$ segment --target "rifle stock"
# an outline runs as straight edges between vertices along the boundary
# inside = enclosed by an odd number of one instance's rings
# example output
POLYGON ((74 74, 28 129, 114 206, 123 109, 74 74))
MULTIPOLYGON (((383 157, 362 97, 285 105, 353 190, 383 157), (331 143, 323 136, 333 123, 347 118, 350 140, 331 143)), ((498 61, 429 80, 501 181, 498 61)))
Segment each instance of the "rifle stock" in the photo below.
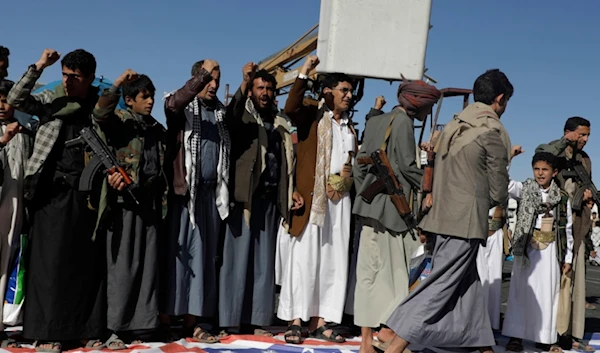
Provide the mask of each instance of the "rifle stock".
POLYGON ((432 193, 433 181, 434 164, 435 158, 435 152, 431 151, 427 151, 427 164, 424 168, 424 172, 422 184, 422 189, 423 193, 432 193))

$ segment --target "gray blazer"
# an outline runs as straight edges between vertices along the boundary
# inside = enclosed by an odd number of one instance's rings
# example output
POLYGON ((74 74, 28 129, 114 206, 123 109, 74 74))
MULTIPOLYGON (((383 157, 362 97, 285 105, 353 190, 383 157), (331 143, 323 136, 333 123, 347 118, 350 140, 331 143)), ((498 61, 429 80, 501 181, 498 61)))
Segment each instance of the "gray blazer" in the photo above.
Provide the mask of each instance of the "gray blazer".
MULTIPOLYGON (((387 147, 387 153, 389 161, 403 188, 408 200, 411 190, 419 190, 424 170, 417 168, 416 160, 416 150, 414 134, 414 121, 401 110, 394 109, 392 112, 381 115, 373 116, 367 121, 364 139, 357 157, 368 156, 373 152, 381 147, 391 116, 397 113, 392 125, 392 130, 387 147)), ((398 213, 389 196, 382 194, 376 195, 371 204, 366 203, 364 199, 358 195, 376 181, 375 175, 369 172, 370 166, 355 163, 353 169, 354 180, 357 192, 353 210, 354 214, 379 221, 388 230, 397 233, 401 233, 407 231, 407 226, 398 213)))
POLYGON ((420 227, 425 231, 436 234, 447 235, 462 238, 487 240, 488 228, 488 215, 490 208, 504 204, 508 199, 508 152, 500 137, 500 133, 493 129, 480 135, 454 155, 448 154, 444 159, 440 154, 436 155, 433 185, 433 205, 431 209, 421 222, 420 227))

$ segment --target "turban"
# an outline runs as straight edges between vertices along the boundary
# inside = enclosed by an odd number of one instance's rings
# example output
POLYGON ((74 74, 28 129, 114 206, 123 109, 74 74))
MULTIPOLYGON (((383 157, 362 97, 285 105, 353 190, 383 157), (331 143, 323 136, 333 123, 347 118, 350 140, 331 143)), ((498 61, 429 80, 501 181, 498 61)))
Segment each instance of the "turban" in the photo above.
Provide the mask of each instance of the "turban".
POLYGON ((406 111, 409 116, 414 116, 424 108, 429 108, 435 104, 439 100, 441 93, 436 87, 421 80, 416 80, 412 81, 406 81, 399 86, 398 93, 398 98, 399 102, 406 111))

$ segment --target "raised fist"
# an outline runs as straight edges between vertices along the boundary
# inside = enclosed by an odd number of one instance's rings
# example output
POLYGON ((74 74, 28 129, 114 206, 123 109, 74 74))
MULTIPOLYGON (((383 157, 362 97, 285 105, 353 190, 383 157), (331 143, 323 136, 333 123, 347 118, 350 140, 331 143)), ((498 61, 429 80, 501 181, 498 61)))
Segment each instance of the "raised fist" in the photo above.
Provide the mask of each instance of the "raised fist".
POLYGON ((316 68, 319 63, 319 58, 315 55, 310 55, 312 56, 308 56, 302 68, 301 73, 307 75, 311 71, 316 68))
POLYGON ((44 50, 40 58, 36 64, 37 69, 39 70, 43 70, 43 69, 52 65, 60 58, 60 52, 59 54, 56 50, 50 49, 44 49, 44 50))
POLYGON ((219 68, 219 64, 214 60, 209 59, 205 59, 203 64, 202 67, 204 69, 209 73, 210 73, 214 72, 212 71, 219 68))
POLYGON ((249 62, 244 66, 242 71, 243 73, 243 81, 248 83, 249 82, 253 79, 254 75, 256 72, 258 66, 254 63, 253 62, 249 62))
POLYGON ((575 143, 577 143, 579 139, 579 133, 578 133, 575 131, 570 131, 564 135, 564 138, 569 142, 572 144, 575 143))
POLYGON ((377 98, 376 96, 376 101, 374 107, 375 109, 380 110, 381 110, 386 103, 384 96, 378 96, 377 98))
POLYGON ((117 78, 114 82, 114 86, 119 87, 123 84, 131 82, 139 78, 139 74, 134 71, 130 69, 127 69, 126 71, 122 73, 120 77, 117 78))
POLYGON ((22 128, 17 121, 12 123, 8 124, 6 127, 5 133, 0 137, 0 144, 4 145, 8 144, 17 133, 21 132, 22 128))
POLYGON ((516 145, 511 148, 511 159, 520 154, 524 153, 524 151, 520 145, 516 145))

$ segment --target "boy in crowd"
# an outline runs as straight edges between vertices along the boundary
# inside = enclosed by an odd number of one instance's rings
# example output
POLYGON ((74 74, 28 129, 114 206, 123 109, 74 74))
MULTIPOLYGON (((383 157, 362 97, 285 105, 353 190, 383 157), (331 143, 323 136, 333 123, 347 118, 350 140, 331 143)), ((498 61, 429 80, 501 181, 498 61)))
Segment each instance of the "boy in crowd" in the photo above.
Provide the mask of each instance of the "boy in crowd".
POLYGON ((126 348, 121 336, 130 344, 141 343, 140 334, 142 330, 154 330, 158 325, 158 243, 160 227, 166 208, 166 179, 163 171, 166 131, 151 115, 154 103, 155 87, 150 79, 127 69, 114 83, 110 89, 104 91, 93 112, 94 118, 106 135, 108 144, 116 149, 116 157, 135 185, 133 193, 138 203, 124 191, 126 186, 122 174, 114 173, 108 177, 108 184, 117 192, 108 191, 107 244, 107 281, 108 303, 107 326, 114 333, 106 344, 112 349, 126 348), (121 90, 127 109, 117 109, 121 90))
POLYGON ((504 323, 502 334, 511 338, 506 347, 507 351, 518 352, 523 350, 522 339, 536 342, 538 347, 550 352, 558 353, 563 351, 556 343, 558 339, 557 328, 561 273, 570 273, 573 254, 572 212, 568 194, 559 188, 554 179, 558 173, 555 156, 547 152, 539 152, 534 155, 532 163, 534 178, 521 182, 510 181, 509 196, 519 201, 517 221, 513 238, 514 265, 511 279, 507 311, 504 323))
MULTIPOLYGON (((15 109, 7 101, 8 93, 15 84, 10 80, 0 80, 0 166, 2 170, 0 174, 0 229, 0 293, 4 296, 6 292, 9 273, 9 260, 13 259, 19 248, 20 240, 25 220, 24 198, 23 189, 25 168, 33 143, 33 135, 19 125, 14 116, 15 109)), ((19 348, 18 344, 7 337, 6 333, 0 332, 1 348, 19 348)), ((0 317, 2 317, 2 306, 0 306, 0 317)), ((0 46, 0 55, 2 49, 0 46)))

